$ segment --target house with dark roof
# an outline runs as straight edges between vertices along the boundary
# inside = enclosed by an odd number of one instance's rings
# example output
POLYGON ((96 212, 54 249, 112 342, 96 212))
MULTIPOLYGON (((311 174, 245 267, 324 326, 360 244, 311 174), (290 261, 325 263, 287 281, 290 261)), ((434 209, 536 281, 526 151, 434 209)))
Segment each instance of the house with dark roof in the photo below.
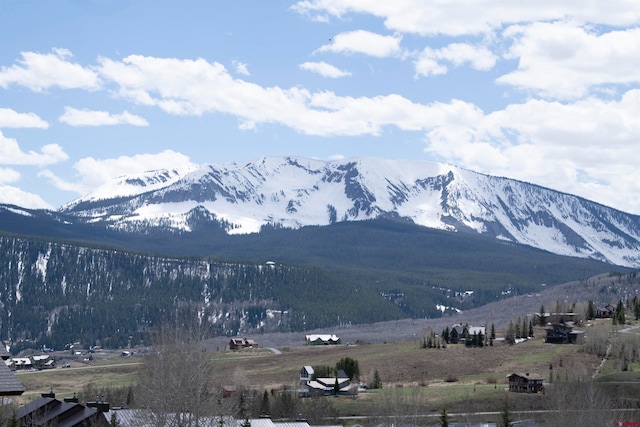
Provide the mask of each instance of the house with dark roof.
POLYGON ((4 352, 0 353, 0 358, 4 359, 0 363, 0 396, 19 396, 25 391, 25 387, 19 382, 10 368, 6 363, 10 356, 5 350, 4 352))
POLYGON ((109 404, 104 402, 89 402, 86 406, 79 403, 77 398, 67 398, 62 401, 56 399, 54 393, 45 393, 40 397, 17 409, 16 416, 21 426, 37 426, 76 427, 109 427, 109 423, 101 413, 109 411, 109 404))
POLYGON ((250 339, 244 338, 231 338, 230 342, 229 343, 229 348, 232 350, 237 350, 245 348, 254 348, 258 347, 258 343, 255 341, 250 339))
POLYGON ((543 377, 537 374, 527 373, 514 373, 507 376, 509 384, 509 392, 536 393, 540 392, 543 388, 543 377))
POLYGON ((554 323, 551 327, 546 329, 545 343, 564 344, 584 344, 584 331, 573 330, 572 324, 568 323, 554 323))

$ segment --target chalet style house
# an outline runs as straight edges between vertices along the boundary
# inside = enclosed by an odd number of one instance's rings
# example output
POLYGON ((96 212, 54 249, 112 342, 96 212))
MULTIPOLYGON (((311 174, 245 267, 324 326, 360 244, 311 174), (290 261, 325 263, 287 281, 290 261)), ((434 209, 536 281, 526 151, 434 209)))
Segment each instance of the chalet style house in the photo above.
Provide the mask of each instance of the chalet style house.
POLYGON ((449 333, 449 342, 453 344, 461 343, 465 342, 467 338, 471 338, 474 334, 479 335, 486 337, 486 328, 483 326, 472 326, 468 325, 454 324, 449 333))
POLYGON ((573 330, 572 324, 568 323, 554 323, 551 327, 546 329, 545 343, 562 344, 584 344, 584 331, 573 330))
POLYGON ((334 334, 326 335, 318 334, 316 335, 305 335, 305 341, 306 345, 336 345, 341 343, 341 339, 334 334))
POLYGON ((229 343, 229 349, 233 350, 237 350, 245 348, 257 348, 259 344, 255 341, 250 339, 244 338, 231 338, 230 342, 229 343))
POLYGON ((540 392, 543 388, 543 377, 537 374, 525 373, 514 373, 507 376, 509 384, 509 392, 536 393, 540 392))

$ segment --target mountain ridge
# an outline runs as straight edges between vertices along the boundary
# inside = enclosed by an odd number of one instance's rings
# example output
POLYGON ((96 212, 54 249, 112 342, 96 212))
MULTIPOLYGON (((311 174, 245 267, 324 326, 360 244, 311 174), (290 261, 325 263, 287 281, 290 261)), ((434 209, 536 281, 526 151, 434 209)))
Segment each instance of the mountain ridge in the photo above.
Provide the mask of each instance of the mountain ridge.
POLYGON ((336 222, 364 220, 388 216, 406 218, 421 226, 457 232, 469 232, 489 235, 497 239, 528 245, 562 255, 590 258, 628 267, 640 267, 640 216, 629 214, 583 198, 521 181, 487 175, 444 164, 411 160, 388 160, 373 158, 361 158, 327 161, 298 157, 264 157, 252 162, 205 165, 194 168, 155 171, 119 179, 62 207, 60 212, 126 231, 157 227, 169 228, 179 232, 192 232, 194 222, 215 222, 229 234, 253 233, 265 226, 299 228, 308 225, 328 225, 336 222))

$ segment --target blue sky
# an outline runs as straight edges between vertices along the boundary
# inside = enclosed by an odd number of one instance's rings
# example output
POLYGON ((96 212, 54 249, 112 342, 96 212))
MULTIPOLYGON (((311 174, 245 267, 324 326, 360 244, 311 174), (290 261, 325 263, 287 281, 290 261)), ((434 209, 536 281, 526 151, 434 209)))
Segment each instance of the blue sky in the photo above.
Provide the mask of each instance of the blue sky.
POLYGON ((128 173, 185 165, 251 161, 264 156, 298 155, 321 159, 374 157, 445 162, 484 173, 523 180, 591 199, 627 212, 640 214, 640 71, 640 2, 633 0, 585 1, 453 0, 442 1, 316 0, 297 1, 35 0, 0 0, 0 202, 35 208, 55 208, 88 193, 109 180, 128 173))

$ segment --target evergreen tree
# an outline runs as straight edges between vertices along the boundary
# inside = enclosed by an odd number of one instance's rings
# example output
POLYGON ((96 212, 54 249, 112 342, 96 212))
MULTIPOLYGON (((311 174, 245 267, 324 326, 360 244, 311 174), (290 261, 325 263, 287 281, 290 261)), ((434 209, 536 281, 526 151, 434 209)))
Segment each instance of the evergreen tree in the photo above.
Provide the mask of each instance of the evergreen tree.
POLYGON ((449 416, 447 412, 446 408, 443 408, 440 414, 439 418, 440 426, 443 427, 449 427, 449 416))
POLYGON ((539 314, 539 318, 540 326, 544 326, 546 325, 546 321, 545 310, 544 305, 541 305, 539 314))
POLYGON ((382 387, 382 383, 380 375, 377 369, 375 369, 374 372, 372 386, 372 388, 377 389, 383 388, 382 387))
POLYGON ((359 378, 360 375, 359 364, 357 360, 349 357, 344 357, 339 360, 336 364, 336 372, 342 369, 350 380, 359 378))
POLYGON ((490 337, 493 341, 496 337, 495 328, 495 326, 492 322, 491 329, 491 335, 490 337))
POLYGON ((618 324, 625 324, 626 320, 624 305, 622 301, 623 300, 619 300, 616 311, 616 320, 618 324))
POLYGON ((534 336, 533 323, 530 319, 529 324, 529 337, 533 338, 534 336))
POLYGON ((500 427, 510 427, 513 420, 511 417, 511 412, 509 407, 508 398, 505 398, 505 402, 503 408, 500 413, 500 427))
POLYGON ((512 321, 509 321, 509 322, 505 336, 505 340, 508 344, 512 345, 515 344, 515 336, 516 338, 514 325, 512 321))
POLYGON ((595 309, 594 305, 593 300, 589 300, 588 302, 587 311, 587 315, 586 313, 587 320, 593 320, 595 317, 595 309))

